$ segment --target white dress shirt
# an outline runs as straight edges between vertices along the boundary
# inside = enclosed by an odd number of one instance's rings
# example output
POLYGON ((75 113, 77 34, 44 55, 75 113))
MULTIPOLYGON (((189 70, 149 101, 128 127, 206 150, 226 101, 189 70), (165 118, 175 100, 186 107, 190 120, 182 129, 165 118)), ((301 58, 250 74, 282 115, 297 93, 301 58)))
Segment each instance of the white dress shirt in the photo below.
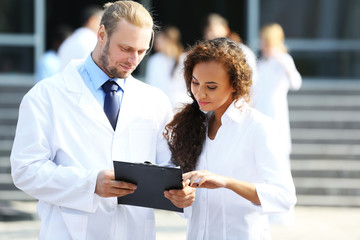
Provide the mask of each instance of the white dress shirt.
POLYGON ((291 56, 286 53, 278 53, 278 57, 270 57, 266 59, 264 58, 259 61, 257 68, 257 81, 253 88, 253 97, 252 95, 253 106, 261 112, 275 120, 280 136, 281 143, 286 150, 287 157, 291 152, 291 140, 289 118, 287 95, 289 90, 298 90, 301 86, 302 81, 301 76, 297 70, 291 56))
POLYGON ((243 198, 231 190, 223 188, 217 189, 197 189, 195 202, 185 213, 189 219, 188 223, 187 240, 206 240, 210 239, 219 240, 242 239, 271 239, 267 216, 268 213, 287 211, 295 205, 296 201, 295 189, 289 168, 285 167, 283 155, 277 143, 272 120, 247 105, 242 101, 237 102, 244 105, 240 109, 235 107, 234 103, 230 105, 222 117, 222 125, 213 141, 207 137, 196 170, 207 170, 214 173, 255 184, 257 193, 260 199, 261 205, 256 205, 243 198))

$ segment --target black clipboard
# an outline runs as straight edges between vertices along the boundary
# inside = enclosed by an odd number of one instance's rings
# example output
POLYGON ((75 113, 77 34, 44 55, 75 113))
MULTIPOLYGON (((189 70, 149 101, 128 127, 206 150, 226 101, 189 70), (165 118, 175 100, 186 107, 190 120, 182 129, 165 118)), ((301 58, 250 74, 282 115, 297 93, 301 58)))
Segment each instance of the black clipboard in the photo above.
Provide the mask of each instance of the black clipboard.
POLYGON ((179 212, 183 212, 183 208, 176 207, 171 201, 164 197, 164 191, 172 189, 183 189, 182 180, 182 170, 179 168, 164 167, 145 162, 146 163, 134 163, 117 161, 113 161, 115 174, 115 180, 129 182, 137 185, 137 188, 134 193, 122 197, 118 197, 118 204, 132 205, 137 206, 153 208, 174 211, 179 212))

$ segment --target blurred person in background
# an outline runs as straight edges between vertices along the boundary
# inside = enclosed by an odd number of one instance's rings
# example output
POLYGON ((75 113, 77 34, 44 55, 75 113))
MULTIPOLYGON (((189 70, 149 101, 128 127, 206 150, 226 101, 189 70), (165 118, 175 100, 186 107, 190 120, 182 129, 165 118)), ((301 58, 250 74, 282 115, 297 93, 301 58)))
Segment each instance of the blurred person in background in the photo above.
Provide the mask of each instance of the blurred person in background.
POLYGON ((220 240, 233 239, 250 240, 261 239, 266 240, 271 239, 267 214, 275 212, 285 212, 292 208, 296 202, 295 189, 289 168, 285 167, 287 159, 280 152, 273 120, 248 105, 252 81, 252 70, 242 49, 238 44, 226 38, 219 38, 211 40, 205 40, 197 44, 188 52, 184 65, 184 76, 186 80, 187 89, 193 99, 193 103, 185 105, 166 126, 164 135, 168 141, 172 154, 172 161, 184 169, 183 180, 190 180, 189 185, 196 188, 196 198, 192 206, 185 209, 185 216, 188 220, 187 229, 187 239, 220 240))
POLYGON ((103 12, 102 8, 97 6, 86 6, 80 16, 80 21, 81 27, 77 28, 70 37, 69 37, 60 45, 58 53, 60 58, 62 70, 72 59, 85 59, 91 52, 94 48, 97 42, 97 37, 96 35, 100 25, 101 15, 102 17, 103 12))
POLYGON ((60 59, 58 55, 58 50, 61 44, 65 39, 71 35, 72 31, 70 27, 63 25, 59 25, 54 31, 50 33, 50 47, 42 56, 39 61, 37 65, 36 72, 36 83, 43 79, 47 78, 57 73, 61 70, 61 63, 60 59))
POLYGON ((184 48, 181 42, 181 32, 176 26, 167 26, 161 31, 155 34, 154 49, 156 52, 150 56, 147 62, 145 76, 145 82, 153 86, 160 88, 169 98, 174 109, 181 103, 190 101, 190 97, 186 93, 186 86, 182 76, 182 65, 185 55, 183 54, 184 48))
POLYGON ((253 81, 256 81, 256 57, 253 51, 247 46, 243 43, 241 37, 235 32, 230 29, 228 21, 220 15, 216 13, 212 13, 207 16, 203 24, 203 33, 204 39, 209 40, 217 38, 225 37, 230 39, 240 44, 248 60, 248 62, 253 71, 253 81))
MULTIPOLYGON (((285 37, 284 31, 280 25, 276 23, 272 23, 262 27, 260 34, 262 56, 258 63, 257 68, 258 73, 257 80, 253 88, 253 95, 252 102, 253 106, 261 112, 275 120, 280 137, 279 143, 284 151, 282 151, 287 160, 287 165, 290 169, 291 138, 289 117, 287 95, 289 90, 295 91, 300 89, 302 82, 301 76, 297 70, 292 58, 288 53, 287 49, 284 43, 285 37)), ((293 211, 285 214, 275 214, 270 216, 270 222, 274 224, 291 224, 293 221, 293 211)))

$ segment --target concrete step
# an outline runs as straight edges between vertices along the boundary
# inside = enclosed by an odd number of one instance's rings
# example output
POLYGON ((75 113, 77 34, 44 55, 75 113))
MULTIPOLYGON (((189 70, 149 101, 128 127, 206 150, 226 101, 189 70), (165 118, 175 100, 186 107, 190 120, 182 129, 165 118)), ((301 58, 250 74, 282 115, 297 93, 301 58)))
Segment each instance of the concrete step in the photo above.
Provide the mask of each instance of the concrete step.
POLYGON ((320 122, 360 122, 360 111, 338 111, 324 110, 320 111, 302 110, 294 110, 289 113, 290 121, 299 121, 320 122))
POLYGON ((356 144, 360 144, 360 139, 293 139, 292 142, 294 144, 333 144, 331 145, 338 144, 343 144, 341 145, 348 144, 352 145, 356 144))
POLYGON ((0 140, 0 157, 8 157, 10 156, 13 142, 12 140, 0 140))
POLYGON ((344 207, 360 207, 360 196, 348 196, 326 195, 306 195, 298 194, 297 197, 297 205, 300 206, 325 206, 344 207))
POLYGON ((289 95, 288 98, 288 102, 289 106, 294 107, 305 107, 312 108, 315 106, 322 107, 326 107, 341 108, 339 107, 347 108, 351 107, 354 108, 359 109, 360 105, 360 95, 344 95, 346 96, 338 95, 320 95, 302 94, 300 95, 289 95))
POLYGON ((291 129, 295 129, 299 128, 304 129, 302 128, 315 129, 360 129, 360 122, 348 121, 326 121, 328 122, 320 121, 313 121, 305 120, 301 121, 297 120, 291 120, 290 125, 291 129))
MULTIPOLYGON (((313 177, 320 178, 336 178, 340 179, 343 178, 360 179, 360 171, 358 170, 339 170, 335 169, 331 170, 326 170, 326 168, 322 169, 314 170, 292 170, 292 176, 298 178, 315 178, 313 177)), ((326 164, 325 162, 324 165, 326 164)))
POLYGON ((296 188, 297 194, 302 195, 314 195, 333 196, 359 196, 360 198, 360 189, 358 188, 335 188, 337 187, 331 188, 316 187, 308 188, 304 188, 296 186, 296 188))
POLYGON ((20 94, 24 95, 26 93, 30 90, 31 86, 15 85, 4 85, 0 80, 0 95, 11 93, 14 94, 20 94))
POLYGON ((290 105, 289 107, 289 111, 305 110, 316 111, 360 111, 360 106, 353 105, 345 106, 325 106, 313 104, 314 105, 309 106, 299 105, 290 105))
POLYGON ((335 170, 344 171, 360 171, 360 160, 342 160, 344 159, 332 160, 328 159, 322 160, 313 159, 311 160, 291 160, 291 169, 295 171, 331 171, 335 170))
POLYGON ((294 144, 298 143, 317 144, 360 144, 360 129, 315 129, 299 128, 295 128, 291 130, 291 137, 294 144))
POLYGON ((0 174, 0 183, 9 184, 13 184, 13 181, 11 175, 8 173, 4 173, 0 174))
POLYGON ((2 89, 13 88, 18 89, 20 88, 29 89, 33 86, 35 82, 33 74, 21 74, 23 75, 17 74, 14 75, 10 74, 3 74, 1 75, 0 76, 0 83, 1 89, 0 87, 0 92, 2 92, 1 88, 2 89))
POLYGON ((14 126, 6 126, 0 125, 0 140, 13 140, 15 135, 16 127, 14 126))
MULTIPOLYGON (((360 145, 356 144, 293 144, 292 149, 292 154, 297 155, 303 154, 312 155, 326 155, 341 156, 345 155, 360 156, 360 145)), ((343 159, 339 157, 338 159, 343 159)))
POLYGON ((0 159, 0 168, 3 168, 10 167, 10 157, 8 156, 1 156, 0 159))
POLYGON ((31 201, 35 200, 34 198, 19 190, 0 190, 0 200, 13 201, 31 201))
POLYGON ((5 93, 1 93, 0 96, 0 107, 3 108, 18 108, 19 105, 24 95, 24 93, 17 93, 11 92, 7 92, 5 93))
POLYGON ((6 174, 4 173, 9 174, 10 174, 11 171, 10 160, 6 161, 8 162, 0 163, 0 174, 6 174))
POLYGON ((14 184, 10 173, 0 173, 0 201, 3 200, 33 200, 33 198, 28 195, 17 188, 16 187, 14 184))
POLYGON ((295 184, 297 188, 312 189, 312 188, 323 189, 354 189, 358 191, 357 196, 358 194, 360 198, 360 178, 333 178, 305 177, 307 178, 301 177, 294 177, 293 179, 295 184))
POLYGON ((0 173, 0 191, 19 191, 19 190, 14 184, 10 173, 0 173))
MULTIPOLYGON (((317 91, 325 93, 331 92, 346 93, 355 92, 359 92, 360 94, 360 82, 355 80, 347 80, 349 81, 344 80, 340 81, 334 80, 322 80, 314 79, 306 78, 308 79, 304 79, 300 90, 295 92, 290 92, 290 94, 296 94, 304 92, 315 92, 317 91)), ((352 94, 355 95, 357 94, 352 94)))
MULTIPOLYGON (((349 181, 355 181, 357 184, 360 180, 360 160, 305 160, 292 160, 291 163, 292 174, 297 188, 304 188, 309 192, 309 186, 316 189, 317 193, 325 191, 320 189, 333 188, 339 189, 336 184, 342 183, 348 179, 352 179, 349 181), (332 181, 336 181, 335 185, 332 181), (309 183, 312 182, 312 185, 309 183)), ((356 192, 352 193, 360 196, 360 185, 355 186, 356 192)), ((344 185, 345 187, 350 185, 344 185)))
POLYGON ((292 140, 340 140, 360 140, 360 129, 313 129, 301 128, 297 128, 295 129, 291 129, 291 132, 292 140))
POLYGON ((10 150, 12 149, 13 141, 14 140, 0 140, 0 151, 5 150, 10 150))
POLYGON ((294 154, 292 153, 290 157, 291 159, 295 160, 308 161, 313 159, 322 160, 320 161, 336 160, 340 159, 345 160, 358 160, 360 159, 360 155, 330 155, 316 154, 312 154, 304 153, 294 154))
POLYGON ((0 108, 0 120, 16 120, 18 117, 18 108, 0 108))

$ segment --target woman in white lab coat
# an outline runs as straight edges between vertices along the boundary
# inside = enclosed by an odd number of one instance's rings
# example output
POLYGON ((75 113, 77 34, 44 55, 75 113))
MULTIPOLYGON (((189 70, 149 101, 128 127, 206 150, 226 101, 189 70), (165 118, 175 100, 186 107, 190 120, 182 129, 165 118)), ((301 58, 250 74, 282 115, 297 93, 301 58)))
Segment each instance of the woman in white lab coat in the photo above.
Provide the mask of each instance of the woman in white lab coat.
POLYGON ((172 161, 183 168, 186 173, 183 176, 184 180, 190 180, 190 186, 197 188, 195 203, 186 210, 186 216, 189 220, 187 227, 187 239, 243 239, 271 239, 267 216, 268 213, 288 211, 296 202, 295 190, 289 168, 285 167, 285 159, 277 140, 272 120, 248 106, 250 94, 252 71, 240 46, 231 40, 224 38, 220 38, 197 43, 188 53, 185 63, 185 78, 188 91, 194 100, 193 104, 186 105, 167 126, 165 134, 172 152, 172 161))
POLYGON ((253 106, 261 112, 275 120, 278 129, 281 136, 282 145, 286 150, 285 154, 286 154, 288 158, 291 151, 291 142, 289 118, 287 95, 289 90, 295 91, 299 89, 301 86, 302 81, 301 76, 297 70, 292 57, 287 53, 287 49, 284 44, 284 33, 282 27, 277 24, 270 24, 263 27, 260 34, 261 42, 262 57, 258 63, 257 68, 258 74, 256 83, 254 85, 253 100, 253 106))
POLYGON ((180 103, 192 101, 186 93, 186 87, 182 77, 181 71, 182 71, 184 56, 184 49, 181 42, 181 32, 176 26, 167 26, 155 35, 154 46, 155 53, 150 56, 147 62, 145 76, 145 82, 162 90, 168 97, 174 110, 180 103))
MULTIPOLYGON (((287 159, 286 165, 290 168, 291 139, 289 115, 287 96, 289 90, 294 91, 299 90, 301 86, 302 80, 301 76, 297 70, 292 57, 287 53, 287 49, 284 43, 285 36, 282 27, 278 24, 274 23, 266 25, 262 28, 260 33, 262 57, 258 63, 257 68, 258 74, 256 83, 254 84, 253 95, 253 106, 262 113, 274 119, 278 131, 280 144, 283 147, 285 156, 287 159)), ((269 215, 270 224, 278 224, 291 225, 294 218, 293 209, 287 213, 275 214, 269 215)))

